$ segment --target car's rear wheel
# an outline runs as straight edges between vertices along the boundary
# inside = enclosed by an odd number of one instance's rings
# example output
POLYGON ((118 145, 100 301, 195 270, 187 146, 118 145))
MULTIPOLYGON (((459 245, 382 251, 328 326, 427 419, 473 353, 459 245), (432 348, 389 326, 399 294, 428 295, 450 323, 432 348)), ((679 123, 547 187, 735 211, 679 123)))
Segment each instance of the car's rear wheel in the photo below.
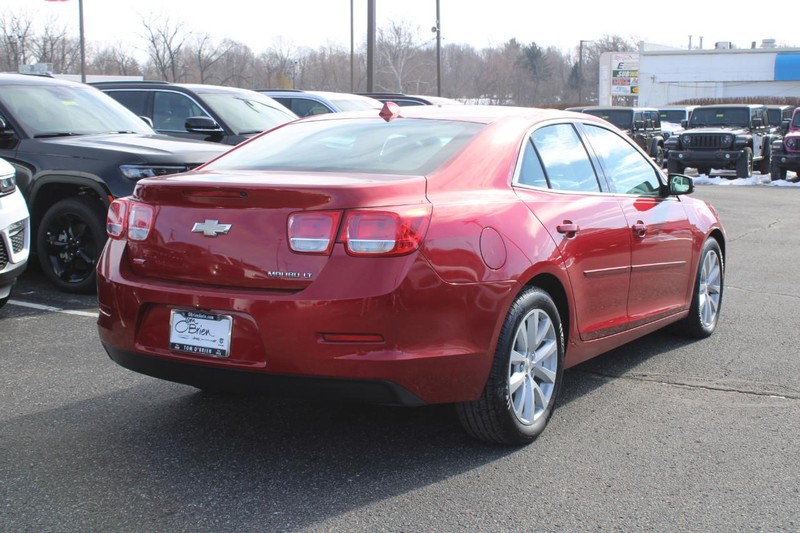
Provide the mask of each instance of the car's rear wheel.
POLYGON ((770 172, 771 160, 771 151, 769 147, 766 147, 764 157, 759 161, 758 165, 758 169, 760 174, 765 175, 770 172))
POLYGON ((93 293, 96 289, 96 263, 106 239, 104 227, 105 216, 99 201, 90 197, 75 197, 62 200, 50 207, 42 218, 37 231, 36 246, 39 263, 45 276, 63 291, 74 293, 93 293))
POLYGON ((704 338, 710 336, 716 329, 721 308, 724 282, 724 261, 720 246, 716 239, 710 237, 704 244, 696 277, 692 300, 688 316, 676 325, 676 331, 687 336, 698 338, 704 338))
POLYGON ((562 325, 558 311, 551 297, 540 288, 532 287, 526 289, 517 297, 507 315, 501 331, 490 374, 482 395, 477 401, 458 404, 457 409, 460 421, 467 432, 478 439, 505 444, 525 444, 531 442, 542 433, 553 411, 563 372, 564 344, 562 325))
POLYGON ((708 176, 710 172, 710 167, 704 166, 696 168, 698 175, 706 175, 708 176))
POLYGON ((746 178, 752 176, 753 170, 753 157, 752 148, 746 147, 743 151, 742 155, 736 163, 736 178, 746 178))
POLYGON ((657 145, 655 149, 655 153, 653 155, 653 159, 656 164, 659 168, 663 167, 664 159, 665 155, 663 146, 657 145))

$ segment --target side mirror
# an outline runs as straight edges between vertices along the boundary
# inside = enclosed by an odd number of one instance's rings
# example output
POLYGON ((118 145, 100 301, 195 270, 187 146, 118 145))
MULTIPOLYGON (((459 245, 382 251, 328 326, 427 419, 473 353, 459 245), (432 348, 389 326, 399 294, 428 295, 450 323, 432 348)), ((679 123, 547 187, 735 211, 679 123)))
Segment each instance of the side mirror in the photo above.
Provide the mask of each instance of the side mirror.
POLYGON ((688 127, 688 123, 689 123, 688 119, 684 119, 680 122, 682 130, 683 129, 687 129, 688 127))
POLYGON ((0 138, 7 138, 12 137, 14 133, 12 128, 9 125, 4 118, 0 117, 0 138))
POLYGON ((678 174, 673 174, 668 176, 668 191, 670 195, 678 195, 691 194, 694 190, 693 179, 689 176, 678 174))
POLYGON ((787 131, 789 129, 790 123, 790 119, 783 119, 781 123, 781 128, 783 131, 787 131))
POLYGON ((193 133, 212 134, 221 134, 225 132, 213 118, 206 116, 195 116, 193 117, 188 117, 185 122, 185 126, 186 130, 193 133))

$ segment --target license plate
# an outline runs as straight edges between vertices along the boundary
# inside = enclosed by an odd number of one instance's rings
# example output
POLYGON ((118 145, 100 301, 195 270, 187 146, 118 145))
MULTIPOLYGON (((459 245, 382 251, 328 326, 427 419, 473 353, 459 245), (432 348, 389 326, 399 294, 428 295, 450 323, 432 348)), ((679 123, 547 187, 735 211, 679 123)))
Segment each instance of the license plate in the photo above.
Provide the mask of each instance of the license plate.
POLYGON ((230 342, 233 318, 228 315, 217 315, 196 311, 172 310, 170 321, 170 349, 216 357, 228 357, 230 353, 230 342))

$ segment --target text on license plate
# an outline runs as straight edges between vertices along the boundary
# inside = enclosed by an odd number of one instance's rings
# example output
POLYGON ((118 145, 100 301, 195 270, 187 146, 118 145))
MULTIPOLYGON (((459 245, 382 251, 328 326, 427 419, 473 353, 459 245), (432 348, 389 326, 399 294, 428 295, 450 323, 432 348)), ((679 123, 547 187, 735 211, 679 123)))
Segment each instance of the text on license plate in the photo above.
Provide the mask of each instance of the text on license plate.
POLYGON ((170 320, 170 349, 217 357, 227 357, 230 353, 230 343, 232 324, 232 316, 211 314, 198 311, 172 310, 170 320))

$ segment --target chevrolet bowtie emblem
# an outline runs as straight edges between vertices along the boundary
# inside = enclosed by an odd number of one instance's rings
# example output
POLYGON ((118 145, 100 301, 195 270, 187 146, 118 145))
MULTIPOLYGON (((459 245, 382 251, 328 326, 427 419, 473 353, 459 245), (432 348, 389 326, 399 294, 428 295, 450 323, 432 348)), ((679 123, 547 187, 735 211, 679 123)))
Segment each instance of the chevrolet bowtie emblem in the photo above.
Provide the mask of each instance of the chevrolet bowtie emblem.
POLYGON ((204 236, 215 237, 219 234, 227 234, 233 225, 229 224, 220 224, 218 220, 211 220, 207 219, 202 223, 195 223, 191 231, 197 233, 203 233, 204 236))

